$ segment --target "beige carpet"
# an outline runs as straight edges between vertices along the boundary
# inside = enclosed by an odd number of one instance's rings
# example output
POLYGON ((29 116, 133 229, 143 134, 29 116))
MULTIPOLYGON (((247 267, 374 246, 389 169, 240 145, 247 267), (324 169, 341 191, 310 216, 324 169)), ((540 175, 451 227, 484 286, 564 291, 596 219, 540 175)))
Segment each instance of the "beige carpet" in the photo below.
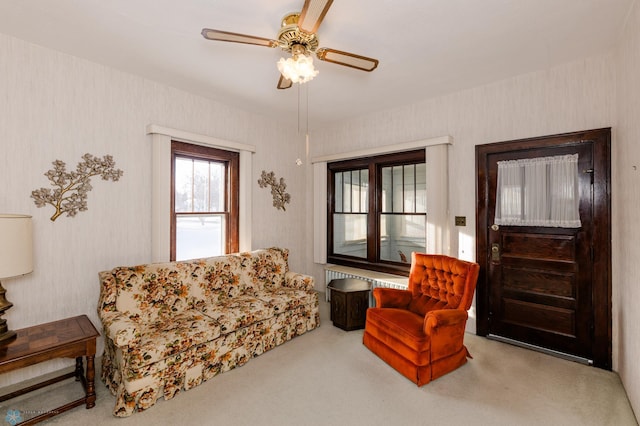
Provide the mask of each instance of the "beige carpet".
MULTIPOLYGON (((242 367, 218 376, 189 391, 183 391, 170 401, 161 400, 148 410, 123 419, 112 417, 114 398, 98 379, 97 384, 98 398, 96 407, 90 410, 80 407, 51 419, 48 424, 75 425, 295 425, 615 425, 637 425, 635 418, 617 374, 468 334, 464 339, 474 359, 459 369, 421 388, 417 387, 388 366, 362 345, 362 331, 345 332, 333 326, 328 318, 328 305, 322 301, 321 328, 296 338, 252 360, 242 367)), ((0 425, 10 408, 27 413, 50 409, 82 394, 79 385, 71 379, 52 389, 2 403, 0 407, 0 425)))

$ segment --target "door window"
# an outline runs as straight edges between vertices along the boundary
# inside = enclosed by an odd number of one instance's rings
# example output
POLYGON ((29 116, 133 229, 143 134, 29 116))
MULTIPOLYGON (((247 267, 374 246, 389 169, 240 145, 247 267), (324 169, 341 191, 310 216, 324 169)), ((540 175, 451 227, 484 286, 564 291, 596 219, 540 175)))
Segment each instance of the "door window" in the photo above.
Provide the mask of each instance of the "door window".
POLYGON ((495 217, 494 223, 498 225, 579 228, 581 224, 579 214, 578 154, 503 161, 497 161, 498 170, 495 217))

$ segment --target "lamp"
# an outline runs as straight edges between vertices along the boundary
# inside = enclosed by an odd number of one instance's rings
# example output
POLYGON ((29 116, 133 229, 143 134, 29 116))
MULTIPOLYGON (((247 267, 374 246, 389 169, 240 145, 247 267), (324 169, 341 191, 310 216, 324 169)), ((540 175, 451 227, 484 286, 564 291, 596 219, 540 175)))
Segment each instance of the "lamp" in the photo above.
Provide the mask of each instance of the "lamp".
MULTIPOLYGON (((26 274, 33 270, 32 240, 32 225, 31 216, 7 214, 0 214, 0 279, 13 277, 26 274)), ((1 317, 13 304, 5 299, 6 291, 0 282, 0 346, 15 336, 16 332, 8 330, 6 320, 1 317)))
POLYGON ((299 44, 294 44, 292 47, 292 57, 287 59, 281 57, 277 64, 278 69, 283 76, 295 83, 305 83, 313 79, 320 72, 314 68, 312 57, 306 53, 308 53, 305 47, 299 44))

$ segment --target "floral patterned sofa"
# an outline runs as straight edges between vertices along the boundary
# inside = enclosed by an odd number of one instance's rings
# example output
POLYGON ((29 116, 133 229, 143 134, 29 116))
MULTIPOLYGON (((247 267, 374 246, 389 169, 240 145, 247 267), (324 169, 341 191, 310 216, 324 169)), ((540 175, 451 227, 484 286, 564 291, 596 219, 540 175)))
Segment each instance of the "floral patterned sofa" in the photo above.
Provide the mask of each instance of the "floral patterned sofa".
POLYGON ((102 379, 116 397, 114 416, 125 417, 152 406, 161 395, 167 400, 183 389, 187 390, 216 375, 242 365, 255 356, 319 326, 319 303, 313 277, 288 271, 288 249, 270 248, 197 260, 149 264, 130 267, 119 267, 99 273, 101 287, 98 313, 103 325, 105 348, 102 360, 102 379))

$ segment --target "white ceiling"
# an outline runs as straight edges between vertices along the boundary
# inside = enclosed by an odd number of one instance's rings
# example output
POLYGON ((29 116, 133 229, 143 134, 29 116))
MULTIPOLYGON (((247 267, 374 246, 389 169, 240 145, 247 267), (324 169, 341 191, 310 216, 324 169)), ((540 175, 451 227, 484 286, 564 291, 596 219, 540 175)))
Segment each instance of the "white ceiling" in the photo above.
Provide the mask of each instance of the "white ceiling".
MULTIPOLYGON (((329 47, 379 59, 380 66, 371 73, 315 60, 319 75, 307 85, 311 127, 480 85, 609 51, 615 45, 633 0, 335 0, 318 32, 321 47, 329 47)), ((282 16, 302 8, 303 0, 0 0, 0 32, 207 97, 249 111, 280 118, 297 119, 298 86, 285 90, 276 90, 279 75, 275 64, 279 57, 288 55, 278 49, 206 40, 199 34, 204 27, 276 39, 282 16)))

